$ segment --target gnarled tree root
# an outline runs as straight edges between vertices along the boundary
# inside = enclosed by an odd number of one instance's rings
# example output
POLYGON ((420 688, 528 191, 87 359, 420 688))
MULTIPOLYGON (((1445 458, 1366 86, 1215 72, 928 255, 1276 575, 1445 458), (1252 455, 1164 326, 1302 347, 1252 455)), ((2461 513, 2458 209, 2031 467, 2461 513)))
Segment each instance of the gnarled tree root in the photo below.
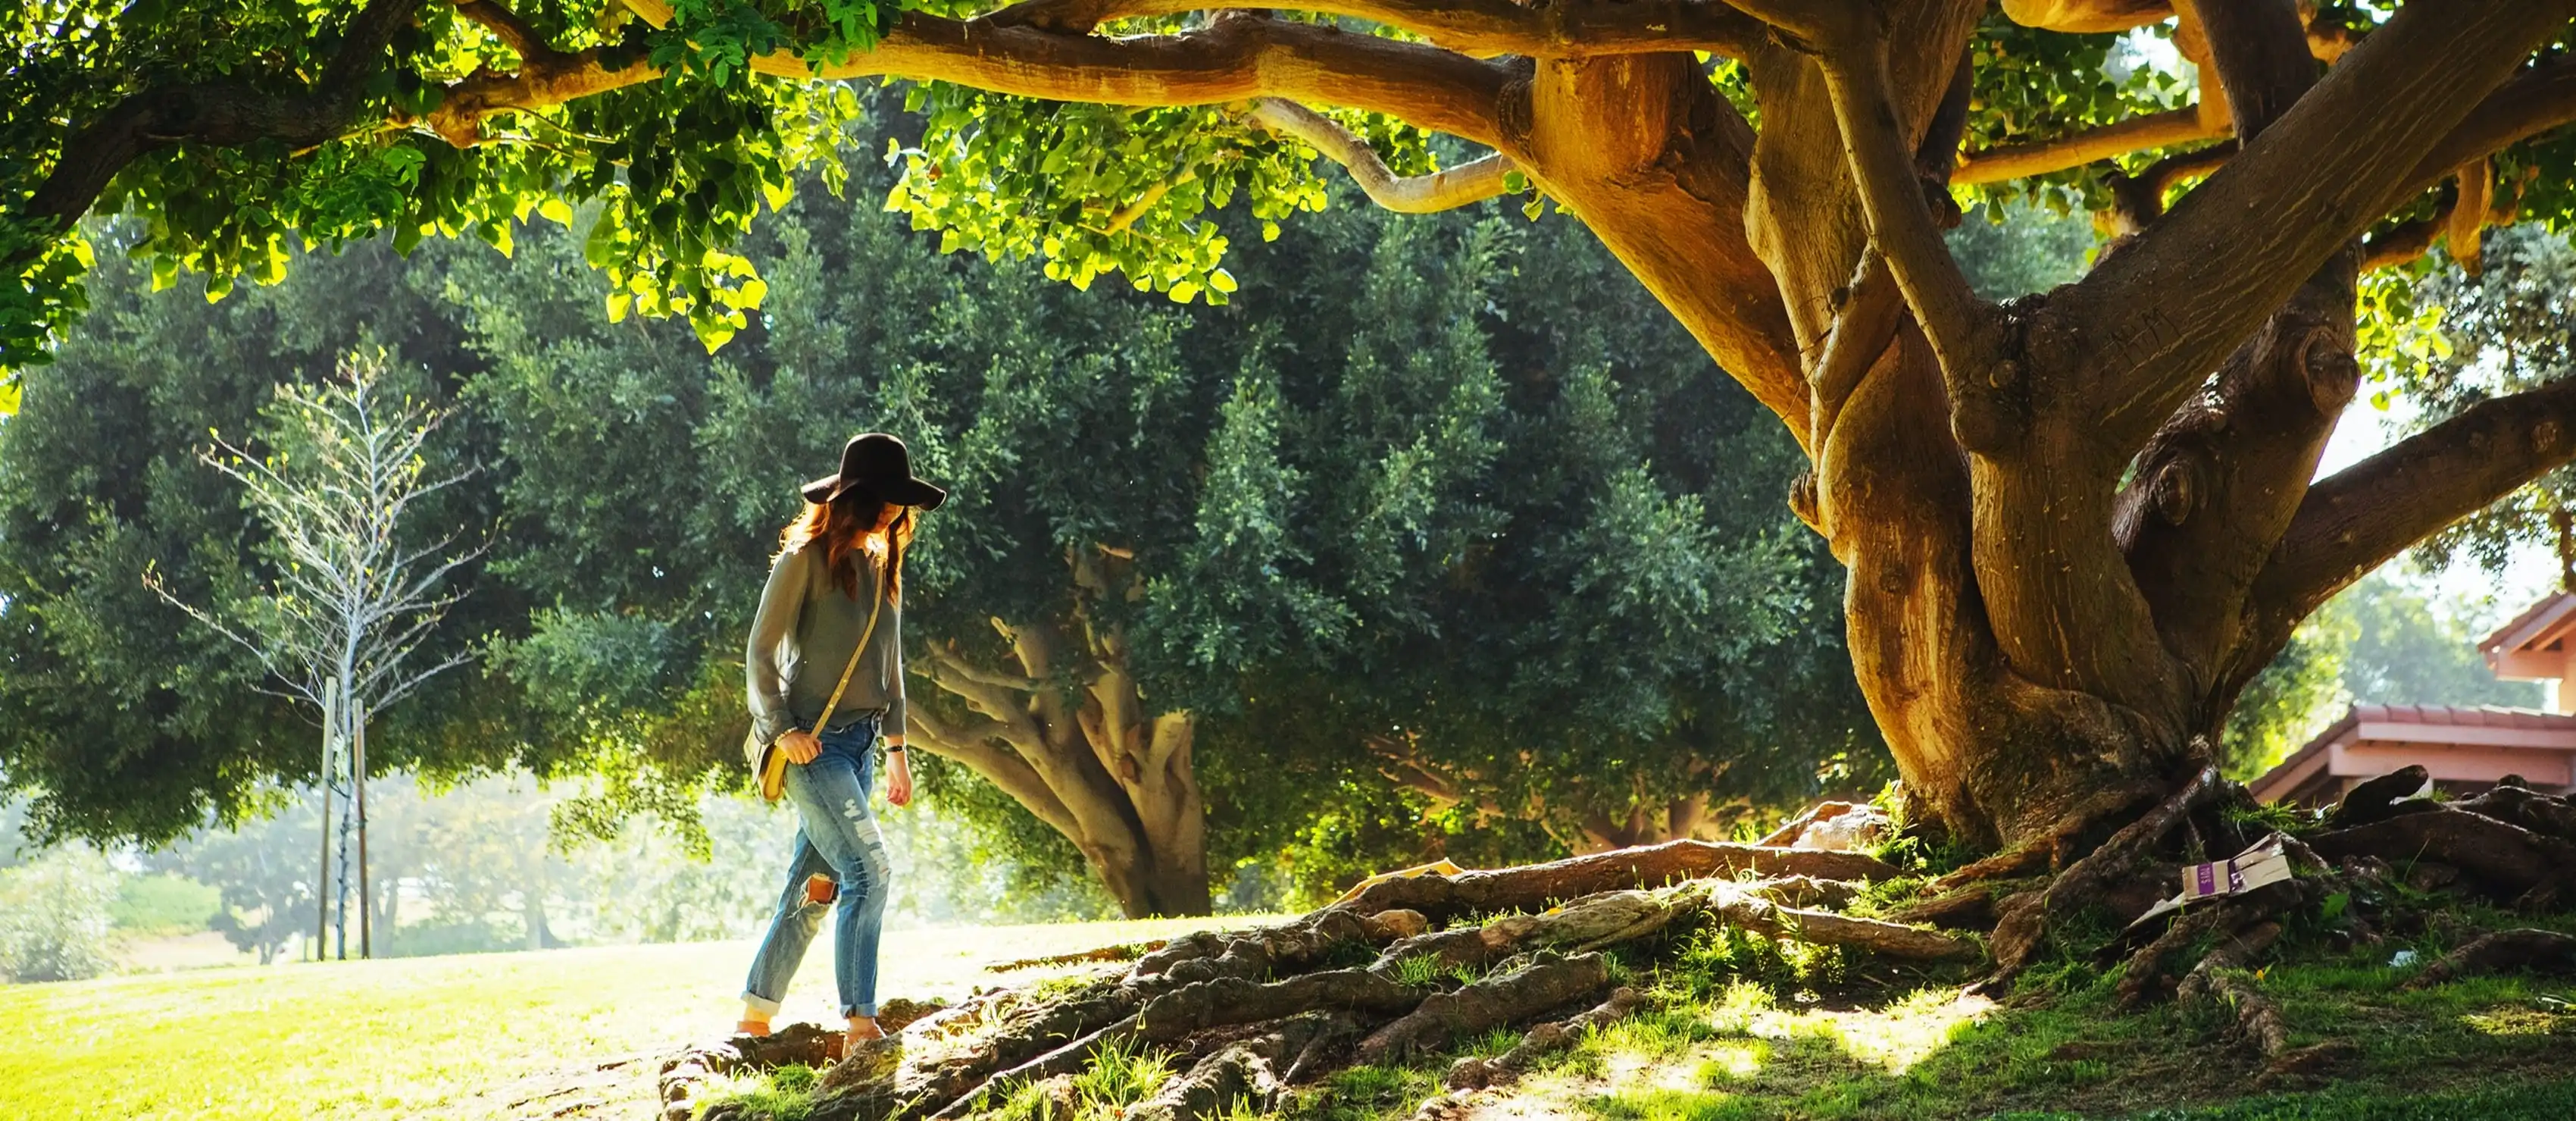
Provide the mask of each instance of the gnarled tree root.
POLYGON ((1837 881, 1879 880, 1894 877, 1898 870, 1873 857, 1853 852, 1772 848, 1754 845, 1678 840, 1658 845, 1630 848, 1502 870, 1465 872, 1454 876, 1430 875, 1378 882, 1339 907, 1372 914, 1394 908, 1416 911, 1439 923, 1469 912, 1540 911, 1556 903, 1599 893, 1751 872, 1764 877, 1804 876, 1837 881))
POLYGON ((1597 949, 1643 938, 1677 922, 1721 922, 1771 937, 1856 948, 1887 957, 1922 963, 1974 959, 1982 950, 1972 938, 1885 921, 1851 917, 1827 911, 1778 905, 1768 884, 1702 881, 1662 889, 1606 892, 1584 897, 1541 914, 1507 916, 1478 927, 1460 927, 1410 938, 1391 945, 1375 969, 1393 968, 1405 958, 1429 954, 1441 968, 1480 968, 1533 948, 1597 949))
MULTIPOLYGON (((1376 882, 1336 904, 1274 928, 1180 937, 1145 953, 1122 972, 1046 1000, 994 992, 918 1025, 825 1074, 813 1104, 816 1121, 882 1121, 963 1117, 1034 1084, 1068 1093, 1066 1079, 1111 1045, 1149 1046, 1187 1061, 1182 1073, 1130 1116, 1181 1119, 1274 1102, 1279 1090, 1349 1062, 1399 1061, 1471 1034, 1591 1002, 1609 985, 1611 966, 1600 950, 1657 936, 1668 928, 1717 924, 1913 962, 1971 961, 1983 952, 1975 937, 1834 913, 1860 890, 1855 880, 1892 876, 1895 869, 1862 854, 1684 841, 1512 870, 1420 875, 1376 882), (1432 928, 1474 911, 1514 911, 1487 922, 1432 928), (1773 878, 1740 883, 1730 877, 1750 870, 1773 878)), ((1592 1022, 1606 1023, 1634 1009, 1630 994, 1545 1030, 1488 1069, 1492 1075, 1514 1068, 1592 1022)))
POLYGON ((2576 842, 2464 809, 2436 808, 2315 835, 2309 842, 2315 851, 2330 860, 2372 855, 2393 861, 2430 861, 2458 868, 2473 885, 2499 901, 2539 903, 2576 897, 2576 842))
POLYGON ((2528 969, 2540 971, 2576 971, 2576 936, 2546 930, 2526 928, 2493 932, 2466 943, 2425 968, 2401 986, 2404 991, 2418 990, 2464 977, 2512 969, 2528 969))
POLYGON ((2302 1048, 2290 1048, 2290 1026, 2277 1005, 2261 993, 2245 969, 2280 938, 2283 929, 2277 921, 2262 921, 2220 944, 2187 974, 2176 991, 2178 1001, 2215 1001, 2232 1013, 2237 1033, 2256 1047, 2267 1063, 2257 1086, 2268 1085, 2290 1076, 2315 1074, 2354 1053, 2351 1044, 2331 1040, 2302 1048))
POLYGON ((1535 963, 1504 974, 1483 978, 1452 992, 1430 995, 1411 1011, 1380 1028, 1361 1041, 1355 1053, 1359 1062, 1372 1063, 1404 1058, 1416 1052, 1441 1047, 1457 1036, 1524 1020, 1595 994, 1609 982, 1608 962, 1596 952, 1565 960, 1535 963))
POLYGON ((1444 1075, 1443 1086, 1452 1091, 1474 1090, 1510 1084, 1545 1055, 1574 1044, 1586 1031, 1614 1024, 1648 1005, 1645 997, 1634 989, 1624 986, 1615 990, 1604 1002, 1576 1016, 1534 1026, 1517 1045, 1500 1056, 1461 1058, 1444 1075))
POLYGON ((2215 768, 2204 768, 2185 785, 2134 822, 2120 829, 2102 846, 2066 867, 2047 888, 2012 895, 1998 906, 1998 921, 1989 944, 1997 969, 1980 987, 1999 990, 2025 968, 2043 941, 2049 914, 2067 912, 2099 897, 2111 882, 2136 870, 2169 833, 2199 807, 2219 796, 2226 786, 2215 768))
MULTIPOLYGON (((2165 930, 2128 958, 2117 992, 2123 1008, 2134 1008, 2160 992, 2165 979, 2164 968, 2177 954, 2212 934, 2234 938, 2196 964, 2186 977, 2201 976, 2212 968, 2235 968, 2243 965, 2225 956, 2231 948, 2248 958, 2268 947, 2278 934, 2278 923, 2271 919, 2307 898, 2307 888, 2297 880, 2271 884, 2240 896, 2222 898, 2195 906, 2170 923, 2165 930), (2255 930, 2271 926, 2272 935, 2249 947, 2241 944, 2255 930)), ((2188 1001, 2194 994, 2178 991, 2177 996, 2188 1001)), ((2116 940, 2105 952, 2114 950, 2121 944, 2116 940)))

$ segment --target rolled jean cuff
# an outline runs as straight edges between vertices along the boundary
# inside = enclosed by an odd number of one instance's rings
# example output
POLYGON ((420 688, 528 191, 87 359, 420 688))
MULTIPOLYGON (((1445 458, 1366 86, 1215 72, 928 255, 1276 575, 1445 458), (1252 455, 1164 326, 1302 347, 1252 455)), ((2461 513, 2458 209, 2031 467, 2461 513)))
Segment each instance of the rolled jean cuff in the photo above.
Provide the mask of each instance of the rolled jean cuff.
POLYGON ((874 1019, 878 1010, 873 1003, 865 1005, 845 1006, 842 1011, 844 1018, 861 1018, 874 1019))
POLYGON ((773 1016, 781 1009, 781 1001, 764 998, 747 990, 741 994, 741 1001, 749 1008, 765 1015, 773 1016))

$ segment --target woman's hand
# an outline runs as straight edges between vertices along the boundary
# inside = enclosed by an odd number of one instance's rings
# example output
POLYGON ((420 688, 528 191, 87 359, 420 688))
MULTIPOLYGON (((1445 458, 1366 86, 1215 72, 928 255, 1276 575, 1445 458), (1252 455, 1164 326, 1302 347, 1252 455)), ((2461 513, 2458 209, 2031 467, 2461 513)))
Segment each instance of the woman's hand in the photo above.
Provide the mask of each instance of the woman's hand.
POLYGON ((888 804, 897 807, 907 806, 913 796, 913 780, 908 762, 910 753, 907 749, 889 752, 891 762, 886 793, 888 804))
POLYGON ((808 730, 792 729, 781 734, 775 741, 775 749, 783 752, 790 762, 801 765, 811 763, 819 754, 821 746, 818 738, 808 730))

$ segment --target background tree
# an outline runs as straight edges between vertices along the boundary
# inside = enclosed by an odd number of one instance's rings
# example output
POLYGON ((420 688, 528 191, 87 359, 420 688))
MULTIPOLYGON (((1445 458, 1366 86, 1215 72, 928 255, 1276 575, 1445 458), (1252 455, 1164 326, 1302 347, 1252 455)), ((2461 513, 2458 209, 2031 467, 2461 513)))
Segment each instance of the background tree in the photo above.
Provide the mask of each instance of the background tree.
MULTIPOLYGON (((252 433, 280 383, 318 383, 352 347, 384 345, 434 371, 471 370, 480 359, 462 350, 436 274, 414 274, 381 242, 310 258, 285 281, 208 303, 199 278, 155 294, 149 268, 119 251, 138 231, 113 223, 93 232, 108 251, 90 285, 95 307, 50 366, 23 381, 24 409, 0 427, 0 645, 10 669, 0 680, 0 767, 30 796, 28 835, 165 842, 213 820, 227 824, 264 813, 275 784, 309 787, 321 768, 308 717, 260 688, 266 670, 247 651, 164 604, 139 578, 149 569, 190 602, 220 605, 254 593, 270 575, 264 530, 227 479, 195 460, 209 432, 252 433)), ((507 678, 443 674, 379 722, 369 746, 374 768, 450 771, 505 763, 547 742, 528 738, 516 687, 507 678)), ((479 564, 457 574, 475 588, 421 654, 432 663, 454 656, 489 631, 524 631, 528 609, 509 585, 480 579, 479 564)), ((421 517, 435 525, 490 525, 502 514, 489 473, 433 496, 421 517)), ((481 426, 469 415, 445 429, 437 451, 465 462, 493 460, 481 426)), ((454 385, 435 381, 411 388, 432 401, 452 401, 454 385)))
MULTIPOLYGON (((270 964, 301 937, 316 931, 310 919, 328 887, 317 875, 313 854, 322 838, 319 807, 311 798, 280 798, 272 815, 247 819, 232 827, 203 829, 144 857, 146 867, 179 874, 219 890, 219 909, 210 925, 235 948, 256 954, 260 965, 270 964)), ((392 888, 397 876, 383 875, 376 882, 392 888)), ((389 932, 393 924, 380 918, 374 925, 389 932)))
MULTIPOLYGON (((368 906, 365 734, 372 714, 400 702, 425 682, 470 660, 462 650, 441 661, 413 660, 462 594, 449 580, 450 573, 479 557, 486 546, 460 544, 461 530, 424 541, 416 510, 440 492, 472 476, 473 467, 432 474, 428 443, 445 416, 387 385, 384 355, 344 359, 337 378, 312 391, 283 385, 264 416, 260 453, 217 439, 204 461, 243 487, 243 500, 266 526, 276 574, 267 589, 212 608, 195 606, 169 592, 155 573, 144 578, 167 602, 251 652, 286 695, 314 705, 324 726, 323 819, 327 831, 334 790, 347 800, 338 843, 339 948, 345 957, 352 822, 357 839, 355 866, 360 905, 368 906)), ((361 911, 361 955, 371 954, 371 915, 361 911)))
POLYGON ((1113 270, 1185 300, 1233 285, 1208 209, 1239 197, 1264 222, 1322 202, 1307 151, 1342 159, 1372 196, 1410 210, 1531 187, 1577 215, 1791 434, 1814 467, 1791 500, 1852 573, 1845 607, 1860 680, 1922 821, 1985 845, 2029 839, 2160 796, 2210 757, 2233 700, 2319 604, 2382 561, 2575 456, 2576 383, 2558 381, 2485 402, 2312 487, 2317 451, 2357 387, 2357 273, 2446 239, 2460 255, 2491 216, 2562 214, 2567 162, 2542 135, 2567 120, 2564 0, 2477 0, 2303 13, 2291 0, 2220 6, 2066 0, 1907 0, 1514 9, 1340 1, 1199 16, 1169 4, 1039 0, 979 15, 793 1, 540 7, 375 0, 349 18, 281 6, 266 20, 185 4, 113 10, 60 0, 10 26, 24 64, 9 76, 11 344, 24 360, 71 311, 83 255, 73 223, 108 193, 155 218, 147 255, 233 274, 272 275, 287 231, 334 244, 374 229, 469 231, 499 243, 520 207, 599 199, 590 252, 619 290, 611 308, 687 314, 709 342, 725 339, 764 294, 729 249, 762 199, 829 141, 838 98, 815 78, 915 78, 932 123, 893 202, 963 247, 1034 256, 1078 284, 1113 270), (1943 191, 2037 177, 2079 194, 2123 235, 2083 278, 2036 301, 1986 302, 1941 243, 1943 191), (2115 51, 2113 33, 2167 22, 2177 48, 2210 78, 2192 92, 2115 51), (1492 150, 1430 180, 1427 132, 1492 150), (1058 107, 1013 97, 1115 102, 1129 109, 1058 107), (1347 34, 1341 18, 1406 34, 1347 34))

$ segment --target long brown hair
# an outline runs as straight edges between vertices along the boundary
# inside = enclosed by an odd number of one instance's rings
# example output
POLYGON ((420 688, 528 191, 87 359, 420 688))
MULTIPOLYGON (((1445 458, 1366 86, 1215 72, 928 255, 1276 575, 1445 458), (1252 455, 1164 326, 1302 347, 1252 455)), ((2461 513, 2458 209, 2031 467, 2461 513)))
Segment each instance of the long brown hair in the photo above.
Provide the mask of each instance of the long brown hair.
MULTIPOLYGON (((872 545, 868 538, 887 503, 852 487, 827 504, 806 503, 803 513, 789 523, 782 534, 782 549, 792 551, 820 541, 823 549, 822 561, 835 587, 854 600, 858 597, 858 580, 851 554, 872 545)), ((914 533, 914 517, 911 507, 898 507, 898 514, 885 533, 882 547, 887 549, 888 601, 899 603, 904 557, 914 533)))

